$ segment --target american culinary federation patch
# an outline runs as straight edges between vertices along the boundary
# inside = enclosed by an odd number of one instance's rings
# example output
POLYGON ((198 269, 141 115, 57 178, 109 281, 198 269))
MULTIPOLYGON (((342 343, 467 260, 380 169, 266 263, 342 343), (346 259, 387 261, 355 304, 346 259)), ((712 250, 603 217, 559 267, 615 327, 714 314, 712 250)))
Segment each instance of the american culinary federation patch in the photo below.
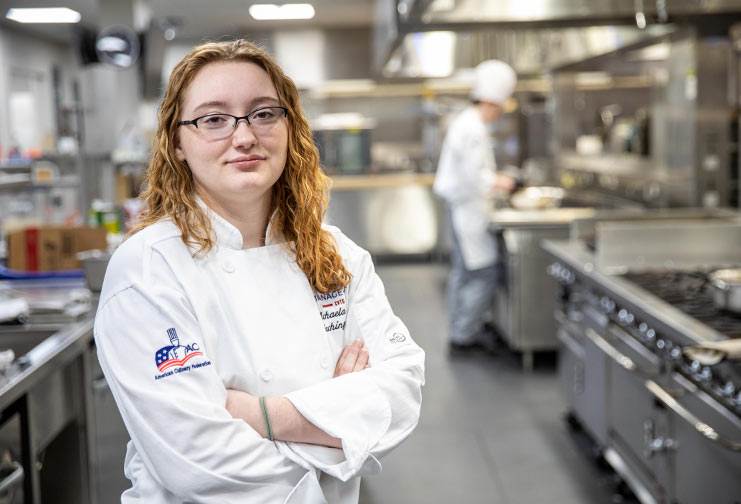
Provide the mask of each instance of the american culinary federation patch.
POLYGON ((168 328, 167 332, 170 341, 170 345, 163 347, 156 351, 155 356, 155 364, 160 374, 155 376, 155 380, 165 378, 174 374, 186 372, 206 366, 211 365, 211 361, 187 364, 192 358, 204 355, 197 343, 181 345, 175 328, 168 328))

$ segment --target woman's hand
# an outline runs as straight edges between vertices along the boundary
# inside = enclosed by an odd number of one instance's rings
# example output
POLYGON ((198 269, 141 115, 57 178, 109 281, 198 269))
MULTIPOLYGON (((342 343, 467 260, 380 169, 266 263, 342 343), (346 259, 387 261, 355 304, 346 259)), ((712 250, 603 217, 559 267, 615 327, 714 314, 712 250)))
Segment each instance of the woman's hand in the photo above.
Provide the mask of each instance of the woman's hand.
POLYGON ((335 378, 350 373, 360 371, 368 367, 369 354, 368 350, 364 347, 364 341, 357 339, 351 344, 345 346, 336 364, 334 375, 335 378))
POLYGON ((511 176, 500 172, 496 174, 494 185, 495 191, 499 190, 500 191, 511 192, 515 188, 516 184, 516 180, 511 176))

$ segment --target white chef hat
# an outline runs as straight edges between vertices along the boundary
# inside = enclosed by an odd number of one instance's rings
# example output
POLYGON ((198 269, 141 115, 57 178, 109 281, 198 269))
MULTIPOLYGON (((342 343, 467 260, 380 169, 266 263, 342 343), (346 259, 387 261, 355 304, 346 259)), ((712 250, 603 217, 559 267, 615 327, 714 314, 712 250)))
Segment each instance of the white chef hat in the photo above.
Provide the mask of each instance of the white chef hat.
POLYGON ((498 60, 488 60, 479 64, 475 70, 475 82, 471 94, 472 99, 490 102, 499 104, 505 102, 511 95, 514 89, 517 79, 515 71, 507 64, 498 60))

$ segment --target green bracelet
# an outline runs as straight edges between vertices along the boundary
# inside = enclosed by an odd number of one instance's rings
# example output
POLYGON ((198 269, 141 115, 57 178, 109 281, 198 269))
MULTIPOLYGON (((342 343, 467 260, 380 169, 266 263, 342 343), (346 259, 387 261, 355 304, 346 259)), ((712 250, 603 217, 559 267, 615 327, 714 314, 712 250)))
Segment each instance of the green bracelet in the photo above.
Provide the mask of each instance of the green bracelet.
POLYGON ((266 406, 266 402, 265 397, 259 397, 259 401, 263 415, 266 426, 267 436, 270 441, 275 441, 268 413, 266 406))

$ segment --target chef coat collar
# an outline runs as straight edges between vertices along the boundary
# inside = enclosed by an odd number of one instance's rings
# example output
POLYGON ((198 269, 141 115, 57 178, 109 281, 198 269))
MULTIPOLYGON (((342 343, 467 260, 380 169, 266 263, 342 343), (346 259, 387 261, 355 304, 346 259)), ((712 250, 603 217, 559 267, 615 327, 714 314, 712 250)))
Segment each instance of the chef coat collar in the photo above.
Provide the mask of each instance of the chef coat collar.
MULTIPOLYGON (((239 250, 243 248, 243 241, 241 233, 236 227, 212 209, 196 194, 196 200, 205 212, 210 221, 213 232, 215 234, 217 245, 239 250)), ((276 218, 277 211, 274 211, 268 223, 266 234, 265 246, 278 244, 284 241, 282 234, 274 222, 276 218)))

